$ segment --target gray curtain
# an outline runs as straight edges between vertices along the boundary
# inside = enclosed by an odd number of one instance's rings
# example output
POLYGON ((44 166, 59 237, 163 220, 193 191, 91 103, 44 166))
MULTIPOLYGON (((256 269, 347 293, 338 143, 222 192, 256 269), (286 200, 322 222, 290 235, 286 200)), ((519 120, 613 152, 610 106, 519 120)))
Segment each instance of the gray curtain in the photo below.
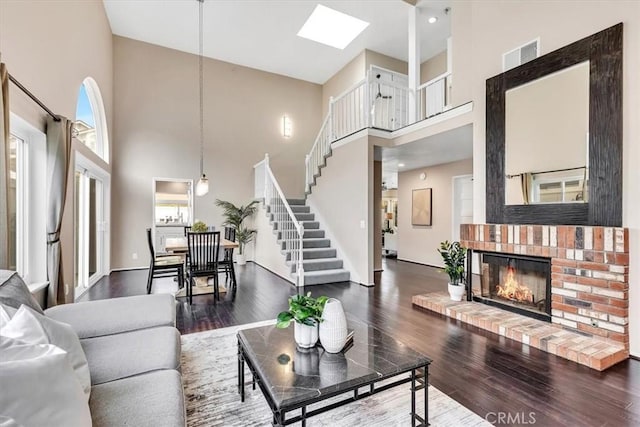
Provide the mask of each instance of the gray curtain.
POLYGON ((0 82, 1 86, 0 95, 0 193, 0 269, 8 269, 9 257, 9 241, 8 237, 9 215, 8 196, 9 174, 9 120, 10 112, 8 91, 9 87, 8 73, 5 64, 0 62, 0 82))
POLYGON ((61 116, 59 122, 50 117, 47 120, 47 129, 46 133, 47 145, 48 204, 47 215, 47 270, 49 284, 46 303, 47 307, 65 303, 61 254, 60 234, 66 196, 69 165, 70 159, 73 122, 61 116))

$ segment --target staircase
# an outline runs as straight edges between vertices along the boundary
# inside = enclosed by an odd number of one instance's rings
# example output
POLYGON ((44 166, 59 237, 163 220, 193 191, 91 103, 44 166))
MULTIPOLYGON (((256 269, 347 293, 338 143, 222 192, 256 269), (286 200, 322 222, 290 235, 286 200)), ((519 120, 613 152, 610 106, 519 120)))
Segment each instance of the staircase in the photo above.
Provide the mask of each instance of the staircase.
MULTIPOLYGON (((304 227, 302 242, 303 246, 302 251, 303 277, 305 281, 301 282, 306 286, 349 281, 351 273, 343 268, 343 261, 336 256, 336 249, 331 248, 331 241, 325 237, 325 232, 320 227, 319 222, 315 220, 315 215, 310 212, 310 207, 306 205, 304 199, 286 199, 298 222, 304 227)), ((298 284, 297 264, 291 261, 292 253, 286 249, 286 242, 282 238, 282 230, 291 229, 292 221, 287 219, 278 221, 267 206, 267 214, 273 227, 273 231, 277 235, 278 243, 288 265, 294 282, 298 284)))

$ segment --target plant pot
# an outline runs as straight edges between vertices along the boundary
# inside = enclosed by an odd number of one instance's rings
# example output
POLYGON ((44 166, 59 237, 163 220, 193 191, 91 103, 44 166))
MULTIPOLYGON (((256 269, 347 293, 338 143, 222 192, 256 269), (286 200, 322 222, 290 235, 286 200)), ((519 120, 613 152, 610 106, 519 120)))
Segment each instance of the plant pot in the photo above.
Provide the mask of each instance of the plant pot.
POLYGON ((326 352, 331 353, 337 353, 341 351, 345 344, 347 337, 347 326, 346 317, 341 302, 333 298, 329 298, 325 304, 322 315, 322 321, 319 326, 319 337, 322 345, 326 352))
POLYGON ((246 255, 244 254, 237 254, 236 257, 236 263, 239 265, 246 265, 246 255))
POLYGON ((465 286, 463 285, 454 285, 450 283, 448 283, 448 290, 451 300, 456 301, 462 301, 462 299, 465 293, 465 286))
POLYGON ((297 345, 301 348, 310 348, 316 345, 318 338, 318 328, 317 324, 310 326, 296 322, 294 324, 294 338, 297 345))

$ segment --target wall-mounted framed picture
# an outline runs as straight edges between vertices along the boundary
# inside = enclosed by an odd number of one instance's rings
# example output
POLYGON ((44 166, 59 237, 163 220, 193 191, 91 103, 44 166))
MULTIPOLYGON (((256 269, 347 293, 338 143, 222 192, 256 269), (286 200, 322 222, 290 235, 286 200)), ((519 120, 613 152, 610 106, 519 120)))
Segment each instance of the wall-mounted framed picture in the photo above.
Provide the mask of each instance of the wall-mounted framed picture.
POLYGON ((412 193, 412 225, 421 226, 432 226, 432 188, 425 188, 423 189, 415 189, 412 193))

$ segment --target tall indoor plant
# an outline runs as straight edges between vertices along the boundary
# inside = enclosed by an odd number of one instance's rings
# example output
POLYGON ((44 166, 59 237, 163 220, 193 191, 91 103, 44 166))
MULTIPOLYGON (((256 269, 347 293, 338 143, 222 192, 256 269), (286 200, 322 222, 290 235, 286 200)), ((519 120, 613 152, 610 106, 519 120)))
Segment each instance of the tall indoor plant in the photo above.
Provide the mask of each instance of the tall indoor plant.
POLYGON ((294 338, 299 347, 304 348, 314 347, 318 339, 318 326, 322 319, 322 312, 329 297, 323 296, 317 298, 311 297, 311 291, 304 295, 296 295, 289 298, 289 310, 278 313, 276 327, 279 328, 287 328, 292 321, 295 323, 294 338))
POLYGON ((445 271, 449 277, 448 289, 451 299, 455 301, 461 301, 465 291, 464 280, 466 252, 466 248, 461 245, 460 242, 450 242, 446 240, 440 243, 440 247, 437 249, 443 259, 445 266, 445 271))
POLYGON ((223 216, 226 218, 222 225, 233 227, 236 231, 236 239, 239 244, 238 257, 237 255, 236 262, 240 265, 246 264, 246 256, 244 251, 245 245, 251 242, 256 234, 256 230, 248 228, 244 225, 244 221, 248 218, 254 215, 257 210, 258 201, 254 200, 245 206, 237 206, 230 202, 217 199, 215 204, 223 209, 223 216))

